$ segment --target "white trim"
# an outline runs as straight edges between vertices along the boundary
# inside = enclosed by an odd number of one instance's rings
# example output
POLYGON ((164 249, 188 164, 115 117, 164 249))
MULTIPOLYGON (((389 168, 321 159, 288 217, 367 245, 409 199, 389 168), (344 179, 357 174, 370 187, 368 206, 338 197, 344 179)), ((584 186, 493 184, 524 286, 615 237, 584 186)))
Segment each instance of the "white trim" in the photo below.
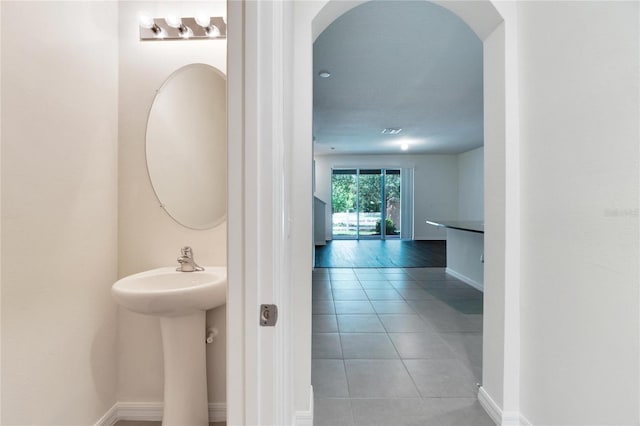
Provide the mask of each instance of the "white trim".
POLYGON ((118 415, 118 403, 116 402, 95 424, 94 426, 113 426, 119 420, 118 415))
POLYGON ((310 386, 310 393, 309 410, 305 411, 296 411, 295 413, 294 426, 313 426, 314 410, 314 403, 313 388, 314 387, 310 386))
POLYGON ((226 403, 208 403, 209 422, 227 422, 227 407, 226 403))
POLYGON ((462 281, 478 290, 483 292, 483 284, 479 283, 476 281, 447 267, 445 271, 448 274, 462 281))
POLYGON ((485 390, 484 387, 480 387, 477 396, 480 403, 489 416, 497 425, 501 425, 502 414, 502 410, 488 394, 485 390))
POLYGON ((513 411, 503 412, 502 410, 486 391, 483 387, 479 387, 478 398, 481 405, 495 423, 500 426, 533 426, 519 411, 513 411))
POLYGON ((118 420, 128 420, 151 421, 161 421, 163 416, 163 402, 117 402, 117 414, 118 420))
MULTIPOLYGON (((95 426, 114 426, 119 420, 142 421, 162 421, 164 404, 161 402, 116 402, 95 424, 95 426)), ((227 421, 227 410, 226 403, 209 403, 208 408, 209 422, 223 422, 227 421)))

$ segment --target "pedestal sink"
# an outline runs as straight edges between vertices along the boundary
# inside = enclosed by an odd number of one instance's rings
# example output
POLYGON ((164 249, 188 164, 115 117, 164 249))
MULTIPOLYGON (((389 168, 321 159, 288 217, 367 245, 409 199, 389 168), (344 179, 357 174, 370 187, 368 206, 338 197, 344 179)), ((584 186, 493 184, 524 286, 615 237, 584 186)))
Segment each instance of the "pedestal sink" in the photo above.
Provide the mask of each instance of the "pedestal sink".
POLYGON ((159 316, 160 320, 164 358, 164 403, 163 426, 208 426, 208 406, 206 374, 205 330, 206 326, 205 311, 225 304, 227 283, 226 267, 205 267, 205 271, 187 272, 178 272, 175 267, 165 267, 144 272, 125 277, 115 283, 112 288, 112 294, 117 303, 127 309, 141 314, 159 316))

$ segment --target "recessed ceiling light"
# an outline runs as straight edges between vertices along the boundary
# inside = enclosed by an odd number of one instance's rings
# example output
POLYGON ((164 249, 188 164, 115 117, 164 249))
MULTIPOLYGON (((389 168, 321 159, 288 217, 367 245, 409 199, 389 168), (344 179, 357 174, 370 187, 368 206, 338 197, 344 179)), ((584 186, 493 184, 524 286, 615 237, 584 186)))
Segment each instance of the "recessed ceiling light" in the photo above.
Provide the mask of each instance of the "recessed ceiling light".
POLYGON ((331 76, 330 72, 325 70, 326 71, 321 71, 317 74, 322 78, 327 78, 331 76))
POLYGON ((403 143, 402 145, 401 143, 401 150, 404 151, 408 150, 409 146, 407 143, 403 143))
POLYGON ((386 128, 381 131, 382 134, 398 135, 402 130, 402 128, 386 128))

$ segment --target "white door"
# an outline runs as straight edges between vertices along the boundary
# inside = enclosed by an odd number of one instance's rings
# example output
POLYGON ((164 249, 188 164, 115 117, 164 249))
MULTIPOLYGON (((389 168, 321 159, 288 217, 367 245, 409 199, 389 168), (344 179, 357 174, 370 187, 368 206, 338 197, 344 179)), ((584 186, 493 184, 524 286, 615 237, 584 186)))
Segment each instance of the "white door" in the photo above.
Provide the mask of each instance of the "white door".
POLYGON ((284 184, 287 171, 283 124, 283 48, 282 25, 284 2, 228 1, 228 79, 229 137, 228 160, 229 167, 228 222, 228 292, 227 315, 228 332, 227 351, 227 408, 229 425, 292 425, 290 316, 288 265, 287 208, 287 192, 284 184), (260 304, 276 304, 280 308, 278 322, 273 328, 260 326, 260 304))

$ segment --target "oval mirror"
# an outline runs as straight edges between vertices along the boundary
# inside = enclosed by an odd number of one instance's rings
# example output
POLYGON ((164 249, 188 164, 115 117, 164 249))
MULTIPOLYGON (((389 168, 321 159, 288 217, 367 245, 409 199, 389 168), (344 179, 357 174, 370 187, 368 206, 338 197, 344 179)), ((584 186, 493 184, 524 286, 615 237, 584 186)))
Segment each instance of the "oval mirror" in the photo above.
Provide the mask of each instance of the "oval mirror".
POLYGON ((155 193, 161 205, 172 218, 184 226, 195 229, 208 229, 221 223, 226 217, 227 181, 227 144, 226 79, 223 73, 211 66, 204 64, 190 64, 179 69, 169 76, 155 96, 149 115, 146 136, 146 153, 148 173, 155 193))

